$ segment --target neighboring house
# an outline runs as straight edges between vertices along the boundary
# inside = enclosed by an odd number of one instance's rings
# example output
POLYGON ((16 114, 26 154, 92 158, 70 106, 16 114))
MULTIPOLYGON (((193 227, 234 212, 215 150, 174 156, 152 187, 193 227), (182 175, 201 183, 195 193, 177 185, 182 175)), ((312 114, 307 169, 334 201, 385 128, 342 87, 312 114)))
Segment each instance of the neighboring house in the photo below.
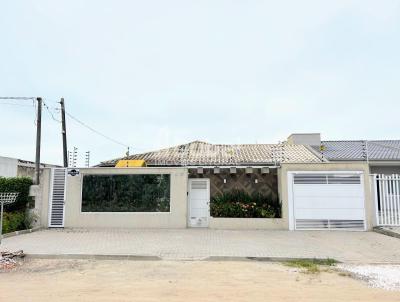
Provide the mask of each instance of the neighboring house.
MULTIPOLYGON (((33 162, 19 159, 0 156, 0 177, 27 177, 34 178, 35 163, 33 162)), ((41 163, 40 167, 41 169, 45 168, 56 167, 60 166, 45 164, 41 163)))
POLYGON ((357 141, 322 141, 321 144, 323 150, 322 153, 329 161, 366 161, 369 165, 371 174, 384 174, 389 175, 396 174, 400 174, 400 140, 368 140, 364 141, 361 140, 357 141))
POLYGON ((384 174, 389 175, 396 174, 400 174, 400 140, 347 140, 325 141, 321 141, 321 135, 318 133, 308 134, 292 134, 287 140, 293 143, 304 145, 311 149, 322 159, 332 162, 365 162, 369 165, 371 174, 384 174))
MULTIPOLYGON (((119 159, 103 162, 98 167, 74 169, 45 169, 41 183, 43 200, 36 202, 42 226, 59 227, 177 228, 198 227, 229 229, 279 229, 283 230, 322 229, 367 230, 376 225, 373 196, 370 191, 369 165, 363 161, 347 163, 331 162, 307 144, 296 144, 291 137, 287 142, 279 144, 249 144, 231 145, 211 144, 199 141, 160 150, 128 156, 124 160, 144 160, 147 167, 115 168, 119 159), (219 209, 224 213, 215 215, 211 211, 217 200, 235 198, 237 207, 243 210, 243 200, 255 193, 262 194, 261 207, 265 206, 257 215, 241 218, 226 212, 225 203, 219 209), (274 204, 262 204, 277 199, 280 211, 270 212, 274 204), (235 195, 238 189, 242 195, 235 195)), ((252 204, 247 204, 245 210, 253 211, 252 204)), ((307 138, 313 140, 317 136, 312 136, 307 138)))
POLYGON ((363 162, 367 164, 369 168, 369 175, 371 179, 371 190, 374 196, 376 217, 375 222, 376 225, 400 226, 400 140, 349 140, 327 141, 321 141, 320 134, 293 134, 288 138, 294 143, 307 145, 311 149, 315 151, 321 158, 330 162, 345 163, 352 163, 363 162))

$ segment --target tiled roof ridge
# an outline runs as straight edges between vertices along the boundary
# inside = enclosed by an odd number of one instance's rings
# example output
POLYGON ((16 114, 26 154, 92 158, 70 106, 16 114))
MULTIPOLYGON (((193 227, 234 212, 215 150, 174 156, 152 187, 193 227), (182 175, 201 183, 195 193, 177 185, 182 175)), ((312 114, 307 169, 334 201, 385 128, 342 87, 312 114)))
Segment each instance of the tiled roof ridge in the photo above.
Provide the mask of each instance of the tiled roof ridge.
POLYGON ((322 140, 321 143, 328 142, 328 143, 339 142, 366 142, 364 141, 371 142, 400 142, 400 139, 396 139, 378 140, 363 140, 359 139, 361 140, 322 140))
POLYGON ((131 160, 136 159, 144 159, 151 164, 156 162, 170 164, 176 163, 178 165, 190 163, 195 164, 228 164, 239 163, 243 164, 250 163, 294 162, 321 162, 321 158, 314 152, 312 152, 304 145, 294 145, 284 142, 277 144, 215 144, 199 141, 193 141, 186 144, 182 144, 162 149, 140 153, 133 154, 129 156, 103 161, 100 165, 112 164, 121 159, 131 160))

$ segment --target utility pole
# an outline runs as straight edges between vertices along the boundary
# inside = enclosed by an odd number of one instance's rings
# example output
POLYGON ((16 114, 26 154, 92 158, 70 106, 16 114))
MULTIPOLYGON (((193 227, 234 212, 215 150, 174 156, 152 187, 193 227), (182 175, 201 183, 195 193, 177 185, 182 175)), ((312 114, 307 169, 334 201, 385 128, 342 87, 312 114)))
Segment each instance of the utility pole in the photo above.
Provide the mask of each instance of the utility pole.
POLYGON ((61 110, 62 126, 62 130, 63 148, 63 155, 64 167, 68 167, 68 162, 67 145, 66 128, 65 109, 64 98, 61 98, 60 104, 61 106, 61 110))
POLYGON ((36 127, 37 125, 36 134, 36 146, 35 167, 35 178, 34 180, 36 185, 39 185, 40 179, 40 159, 41 139, 41 125, 42 105, 42 98, 38 97, 37 98, 37 116, 36 127))

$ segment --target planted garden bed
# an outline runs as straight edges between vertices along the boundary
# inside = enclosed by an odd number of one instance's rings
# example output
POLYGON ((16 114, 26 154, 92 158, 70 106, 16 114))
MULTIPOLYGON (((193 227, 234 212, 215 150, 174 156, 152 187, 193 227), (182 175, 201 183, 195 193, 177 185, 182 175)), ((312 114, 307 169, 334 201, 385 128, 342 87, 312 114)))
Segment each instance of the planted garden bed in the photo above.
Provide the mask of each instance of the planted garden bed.
POLYGON ((228 193, 218 194, 211 199, 210 208, 210 213, 212 217, 231 218, 281 218, 281 205, 278 198, 275 198, 271 195, 263 195, 260 193, 249 194, 241 190, 234 190, 228 193))

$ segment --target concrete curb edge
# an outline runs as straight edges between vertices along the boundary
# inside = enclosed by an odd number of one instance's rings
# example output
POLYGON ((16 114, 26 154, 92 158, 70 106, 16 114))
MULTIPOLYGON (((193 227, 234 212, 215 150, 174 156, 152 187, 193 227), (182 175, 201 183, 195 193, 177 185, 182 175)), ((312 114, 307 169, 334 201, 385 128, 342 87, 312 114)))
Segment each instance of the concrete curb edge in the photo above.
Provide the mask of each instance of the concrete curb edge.
POLYGON ((374 232, 388 236, 400 239, 400 234, 392 231, 388 229, 380 227, 374 227, 373 230, 374 232))
POLYGON ((36 227, 38 228, 34 228, 22 230, 12 232, 3 234, 2 237, 3 239, 6 238, 12 237, 24 234, 26 234, 41 230, 43 228, 41 227, 36 227))

